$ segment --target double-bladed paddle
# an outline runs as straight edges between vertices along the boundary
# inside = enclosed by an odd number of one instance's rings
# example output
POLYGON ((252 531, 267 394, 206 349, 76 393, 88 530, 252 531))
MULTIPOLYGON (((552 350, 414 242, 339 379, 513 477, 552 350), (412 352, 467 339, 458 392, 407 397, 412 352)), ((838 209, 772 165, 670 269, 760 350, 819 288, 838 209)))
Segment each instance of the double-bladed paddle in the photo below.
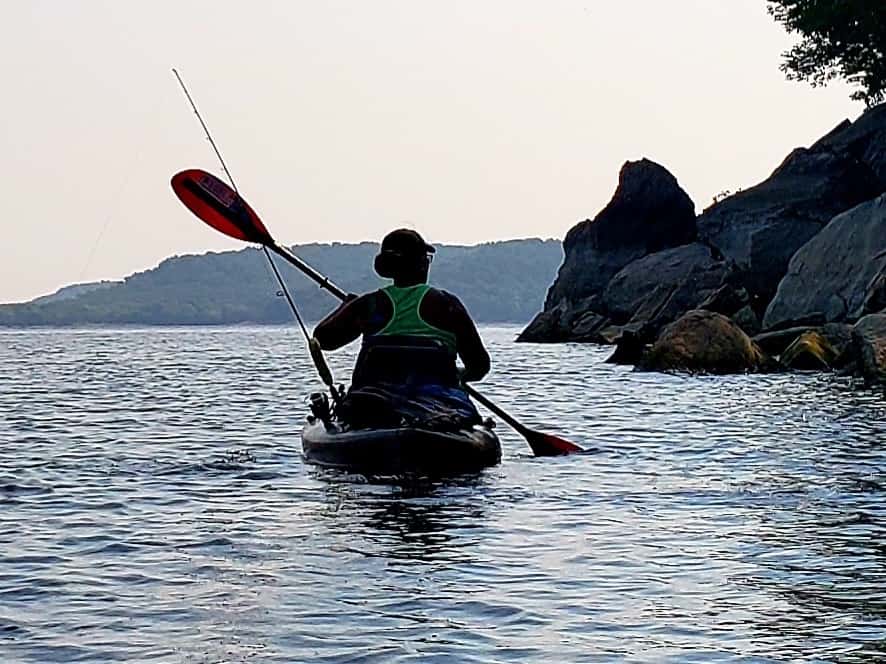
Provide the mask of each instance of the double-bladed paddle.
MULTIPOLYGON (((233 238, 262 245, 280 256, 341 301, 346 301, 348 296, 345 292, 282 246, 278 245, 254 211, 239 194, 220 179, 207 172, 197 169, 189 169, 176 174, 172 179, 172 189, 184 205, 203 221, 215 229, 233 238)), ((535 456, 555 456, 584 451, 579 446, 556 436, 535 431, 525 426, 470 385, 464 385, 465 391, 506 422, 525 438, 535 456)))

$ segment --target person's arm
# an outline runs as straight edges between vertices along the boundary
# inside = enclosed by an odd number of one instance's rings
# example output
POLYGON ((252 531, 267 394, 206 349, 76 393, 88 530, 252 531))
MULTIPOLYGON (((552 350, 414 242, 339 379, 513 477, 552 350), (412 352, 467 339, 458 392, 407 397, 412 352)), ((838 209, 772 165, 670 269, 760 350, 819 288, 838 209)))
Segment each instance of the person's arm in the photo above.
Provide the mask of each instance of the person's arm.
POLYGON ((453 331, 456 335, 457 341, 457 351, 464 365, 464 369, 460 378, 465 382, 479 381, 490 371, 490 359, 474 323, 461 301, 449 293, 449 313, 453 331))
POLYGON ((334 350, 346 345, 357 339, 362 334, 366 318, 367 302, 368 294, 346 301, 334 311, 328 315, 315 327, 313 336, 319 343, 323 350, 334 350))

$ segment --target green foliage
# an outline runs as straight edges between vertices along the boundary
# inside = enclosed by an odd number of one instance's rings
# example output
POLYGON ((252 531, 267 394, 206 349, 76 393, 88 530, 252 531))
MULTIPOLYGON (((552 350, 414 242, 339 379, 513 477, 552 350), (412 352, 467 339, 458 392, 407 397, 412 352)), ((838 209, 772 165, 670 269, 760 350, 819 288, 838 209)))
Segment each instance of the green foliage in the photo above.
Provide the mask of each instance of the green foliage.
POLYGON ((871 106, 886 99, 886 2, 882 0, 768 0, 770 14, 791 32, 800 34, 802 40, 785 54, 785 61, 781 68, 791 80, 809 81, 813 86, 821 86, 837 78, 844 78, 859 88, 852 96, 871 106))
MULTIPOLYGON (((129 276, 123 282, 64 290, 66 297, 45 297, 26 304, 0 305, 0 326, 120 324, 163 325, 185 325, 289 322, 293 318, 283 297, 275 297, 278 287, 260 249, 250 248, 239 251, 167 258, 156 268, 129 276)), ((457 295, 479 322, 526 322, 541 308, 547 287, 552 282, 563 256, 560 241, 517 240, 472 246, 440 246, 431 269, 431 283, 457 295)), ((362 293, 386 284, 373 273, 372 264, 378 248, 374 243, 309 245, 293 247, 295 253, 348 292, 362 293)), ((337 301, 279 258, 276 262, 304 318, 317 321, 337 305, 337 301)))

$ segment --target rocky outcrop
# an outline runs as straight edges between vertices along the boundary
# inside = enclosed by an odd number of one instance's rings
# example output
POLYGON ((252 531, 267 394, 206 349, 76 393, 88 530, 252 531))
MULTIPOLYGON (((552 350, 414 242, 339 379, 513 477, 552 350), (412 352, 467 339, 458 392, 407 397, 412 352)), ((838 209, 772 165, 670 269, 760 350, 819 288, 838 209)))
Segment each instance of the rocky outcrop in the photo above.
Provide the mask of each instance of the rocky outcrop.
MULTIPOLYGON (((867 110, 855 123, 845 121, 810 147, 794 150, 764 183, 720 201, 692 222, 692 203, 668 171, 647 160, 624 165, 613 201, 592 221, 583 221, 570 231, 564 243, 565 259, 543 309, 520 337, 523 341, 578 341, 616 343, 629 333, 643 346, 656 338, 663 327, 691 309, 705 309, 728 316, 749 335, 792 328, 817 328, 831 321, 850 321, 886 309, 886 234, 882 217, 886 201, 886 107, 867 110)), ((780 353, 801 334, 792 332, 770 338, 780 353)), ((636 352, 634 338, 623 343, 626 358, 636 352)))
POLYGON ((646 345, 638 335, 626 330, 619 337, 616 342, 616 347, 612 354, 605 361, 605 363, 623 365, 636 365, 641 363, 646 350, 646 345))
POLYGON ((886 384, 886 314, 871 314, 858 321, 853 330, 853 340, 861 374, 868 383, 886 384))
POLYGON ((750 189, 738 193, 706 210, 698 219, 699 238, 716 247, 735 262, 745 274, 744 281, 759 303, 761 313, 774 294, 793 254, 816 234, 836 215, 878 195, 882 190, 877 179, 869 166, 861 162, 852 154, 836 151, 826 144, 816 148, 795 150, 766 181, 750 189))
POLYGON ((833 348, 837 356, 836 360, 832 364, 832 368, 839 368, 843 366, 848 359, 848 352, 850 351, 853 341, 853 326, 843 323, 829 323, 817 329, 818 334, 833 348))
POLYGON ((821 336, 825 341, 835 349, 838 357, 842 356, 851 346, 852 326, 847 324, 839 323, 830 323, 822 325, 804 325, 782 329, 776 331, 764 332, 753 337, 754 342, 766 353, 772 356, 783 356, 789 347, 800 338, 809 333, 814 333, 821 336))
POLYGON ((789 325, 818 314, 828 321, 856 320, 880 303, 883 291, 883 282, 886 277, 886 194, 837 216, 817 235, 803 246, 791 259, 787 272, 766 312, 763 323, 765 328, 789 325))
MULTIPOLYGON (((864 303, 862 307, 862 314, 865 315, 872 313, 877 313, 886 310, 886 273, 882 272, 873 279, 867 288, 867 292, 864 303)), ((879 260, 883 255, 874 257, 879 260)))
POLYGON ((806 370, 828 370, 832 368, 839 356, 839 351, 832 346, 818 331, 812 330, 804 333, 791 344, 782 354, 780 358, 781 363, 789 369, 806 370))
POLYGON ((826 149, 831 151, 850 155, 868 167, 877 178, 880 192, 886 192, 886 103, 868 110, 854 122, 845 121, 811 147, 815 150, 826 149))
POLYGON ((611 279, 628 264, 651 253, 692 242, 696 234, 694 204, 672 175, 663 167, 650 160, 625 163, 620 173, 618 187, 612 200, 594 219, 581 222, 570 230, 564 242, 565 257, 556 280, 548 293, 544 311, 533 320, 520 337, 521 341, 545 341, 578 339, 571 328, 586 311, 600 311, 591 300, 602 293, 611 279))
POLYGON ((774 370, 777 366, 741 329, 725 316, 707 310, 693 310, 665 328, 651 349, 644 357, 638 368, 649 371, 679 371, 720 374, 765 372, 774 370))
POLYGON ((663 167, 647 159, 635 162, 628 162, 621 168, 618 187, 611 202, 592 220, 584 221, 571 229, 564 240, 565 259, 548 297, 550 303, 557 303, 564 300, 574 302, 601 292, 616 273, 631 261, 651 253, 693 241, 696 233, 694 204, 672 175, 663 167))
POLYGON ((708 247, 697 242, 651 254, 628 264, 611 279, 602 296, 602 309, 613 322, 651 341, 664 325, 674 321, 687 311, 698 307, 721 289, 734 272, 733 265, 708 247))
POLYGON ((731 318, 747 335, 752 336, 760 333, 762 326, 759 318, 753 308, 749 304, 744 306, 732 315, 731 318))
POLYGON ((766 353, 773 356, 777 356, 781 354, 798 338, 803 334, 815 328, 812 326, 799 326, 775 331, 765 332, 753 336, 753 341, 766 353))

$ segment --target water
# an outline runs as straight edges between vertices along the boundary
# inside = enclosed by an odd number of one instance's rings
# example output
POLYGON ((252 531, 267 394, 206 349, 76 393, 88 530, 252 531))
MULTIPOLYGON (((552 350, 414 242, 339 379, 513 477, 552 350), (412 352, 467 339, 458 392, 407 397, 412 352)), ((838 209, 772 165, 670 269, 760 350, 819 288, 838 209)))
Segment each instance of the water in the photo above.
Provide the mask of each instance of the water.
MULTIPOLYGON (((0 662, 547 662, 886 661, 886 451, 886 397, 828 375, 692 377, 640 374, 602 363, 608 350, 587 346, 513 345, 514 328, 483 328, 495 370, 482 388, 531 425, 592 447, 587 455, 556 459, 532 459, 523 440, 502 426, 503 463, 477 476, 407 484, 320 471, 301 462, 298 432, 307 394, 316 387, 301 340, 291 328, 205 328, 0 332, 0 662)), ((333 371, 344 377, 354 354, 330 355, 333 371)))

